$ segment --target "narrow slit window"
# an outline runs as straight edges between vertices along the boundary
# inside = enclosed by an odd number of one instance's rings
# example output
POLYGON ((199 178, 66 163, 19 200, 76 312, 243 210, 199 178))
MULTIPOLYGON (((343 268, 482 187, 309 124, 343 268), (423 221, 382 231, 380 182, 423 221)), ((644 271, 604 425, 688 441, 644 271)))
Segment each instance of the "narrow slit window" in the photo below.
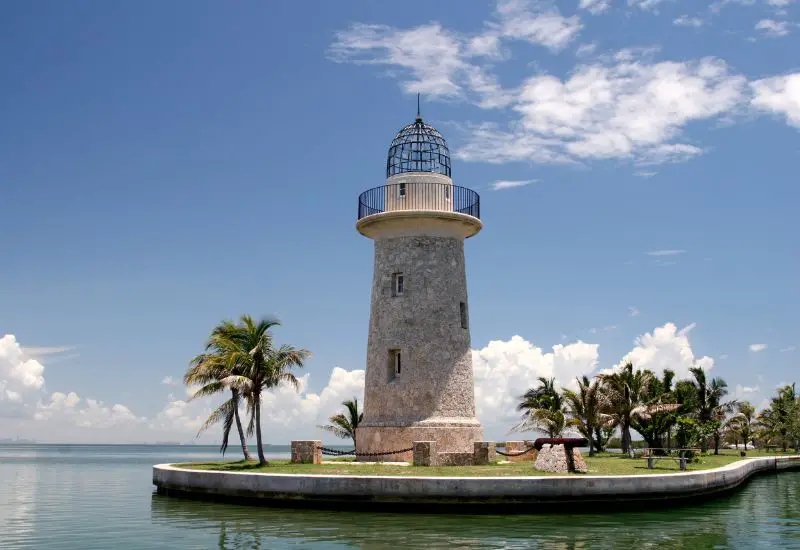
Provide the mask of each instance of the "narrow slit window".
POLYGON ((396 378, 401 375, 402 367, 402 360, 401 351, 398 349, 390 349, 389 352, 389 368, 390 380, 396 378))
POLYGON ((395 273, 393 276, 393 296, 402 296, 404 293, 404 277, 403 273, 395 273))
POLYGON ((449 185, 445 185, 444 188, 444 195, 445 201, 449 201, 450 199, 450 194, 451 192, 450 187, 449 185))
POLYGON ((398 197, 403 198, 406 196, 406 183, 399 183, 398 186, 398 197))
POLYGON ((467 329, 468 327, 468 322, 467 307, 465 302, 460 302, 460 319, 462 328, 467 329))

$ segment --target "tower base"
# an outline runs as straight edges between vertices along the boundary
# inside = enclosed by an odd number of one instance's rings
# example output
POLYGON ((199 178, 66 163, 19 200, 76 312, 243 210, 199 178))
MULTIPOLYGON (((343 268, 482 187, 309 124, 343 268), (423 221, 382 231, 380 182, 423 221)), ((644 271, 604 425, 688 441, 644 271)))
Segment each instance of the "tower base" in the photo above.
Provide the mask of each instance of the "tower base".
MULTIPOLYGON (((378 426, 360 425, 357 430, 357 453, 379 453, 412 448, 414 441, 436 441, 436 448, 438 453, 473 453, 475 441, 483 441, 483 428, 476 420, 456 423, 449 422, 427 422, 404 426, 378 426)), ((356 457, 358 461, 378 462, 383 461, 411 461, 413 457, 413 451, 407 451, 403 453, 371 457, 367 456, 356 457)))

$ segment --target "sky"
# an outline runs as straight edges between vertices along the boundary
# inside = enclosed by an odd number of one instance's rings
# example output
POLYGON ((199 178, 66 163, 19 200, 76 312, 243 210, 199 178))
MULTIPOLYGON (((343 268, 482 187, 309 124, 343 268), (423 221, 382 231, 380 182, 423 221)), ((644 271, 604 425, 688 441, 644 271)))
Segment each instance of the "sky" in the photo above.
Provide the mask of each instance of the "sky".
POLYGON ((341 400, 363 394, 373 248, 355 229, 358 193, 384 183, 386 152, 395 133, 416 115, 416 94, 421 93, 422 116, 444 134, 452 151, 453 182, 481 193, 483 229, 466 247, 477 412, 489 439, 501 439, 516 420, 515 401, 540 376, 555 376, 561 385, 631 360, 637 368, 672 368, 682 377, 695 365, 727 380, 731 396, 763 406, 778 384, 798 379, 800 272, 797 166, 800 161, 800 57, 800 0, 501 0, 497 2, 368 2, 127 2, 45 0, 0 5, 0 434, 46 442, 217 442, 218 430, 194 438, 215 400, 192 400, 180 377, 217 322, 245 314, 279 316, 276 340, 312 350, 299 391, 279 387, 265 403, 265 442, 278 443, 322 435, 315 427, 340 408, 341 400))

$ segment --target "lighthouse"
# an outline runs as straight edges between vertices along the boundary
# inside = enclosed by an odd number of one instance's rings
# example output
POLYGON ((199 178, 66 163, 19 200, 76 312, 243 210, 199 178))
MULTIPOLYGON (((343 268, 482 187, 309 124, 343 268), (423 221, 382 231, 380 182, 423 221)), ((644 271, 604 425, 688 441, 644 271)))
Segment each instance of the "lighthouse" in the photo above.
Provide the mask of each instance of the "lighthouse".
MULTIPOLYGON (((419 109, 415 120, 399 131, 390 145, 387 158, 385 184, 366 191, 359 196, 357 231, 374 241, 374 262, 365 382, 364 417, 357 430, 357 453, 380 453, 411 448, 414 441, 435 441, 438 453, 472 453, 474 442, 483 440, 483 430, 475 415, 474 390, 464 247, 464 240, 475 235, 482 229, 479 195, 475 191, 453 184, 449 150, 442 134, 422 119, 419 109)), ((377 458, 384 460, 409 460, 412 452, 377 458)))

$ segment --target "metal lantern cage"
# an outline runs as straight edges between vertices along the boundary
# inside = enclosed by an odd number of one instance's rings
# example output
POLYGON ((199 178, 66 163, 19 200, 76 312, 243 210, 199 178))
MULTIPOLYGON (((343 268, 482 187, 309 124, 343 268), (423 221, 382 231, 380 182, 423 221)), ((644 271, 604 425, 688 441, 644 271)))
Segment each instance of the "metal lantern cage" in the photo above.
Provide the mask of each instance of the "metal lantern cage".
POLYGON ((451 177, 451 165, 449 149, 443 136, 433 127, 423 122, 422 118, 418 116, 415 122, 406 126, 398 132, 391 144, 388 155, 387 162, 386 177, 407 172, 429 172, 442 174, 451 177))

